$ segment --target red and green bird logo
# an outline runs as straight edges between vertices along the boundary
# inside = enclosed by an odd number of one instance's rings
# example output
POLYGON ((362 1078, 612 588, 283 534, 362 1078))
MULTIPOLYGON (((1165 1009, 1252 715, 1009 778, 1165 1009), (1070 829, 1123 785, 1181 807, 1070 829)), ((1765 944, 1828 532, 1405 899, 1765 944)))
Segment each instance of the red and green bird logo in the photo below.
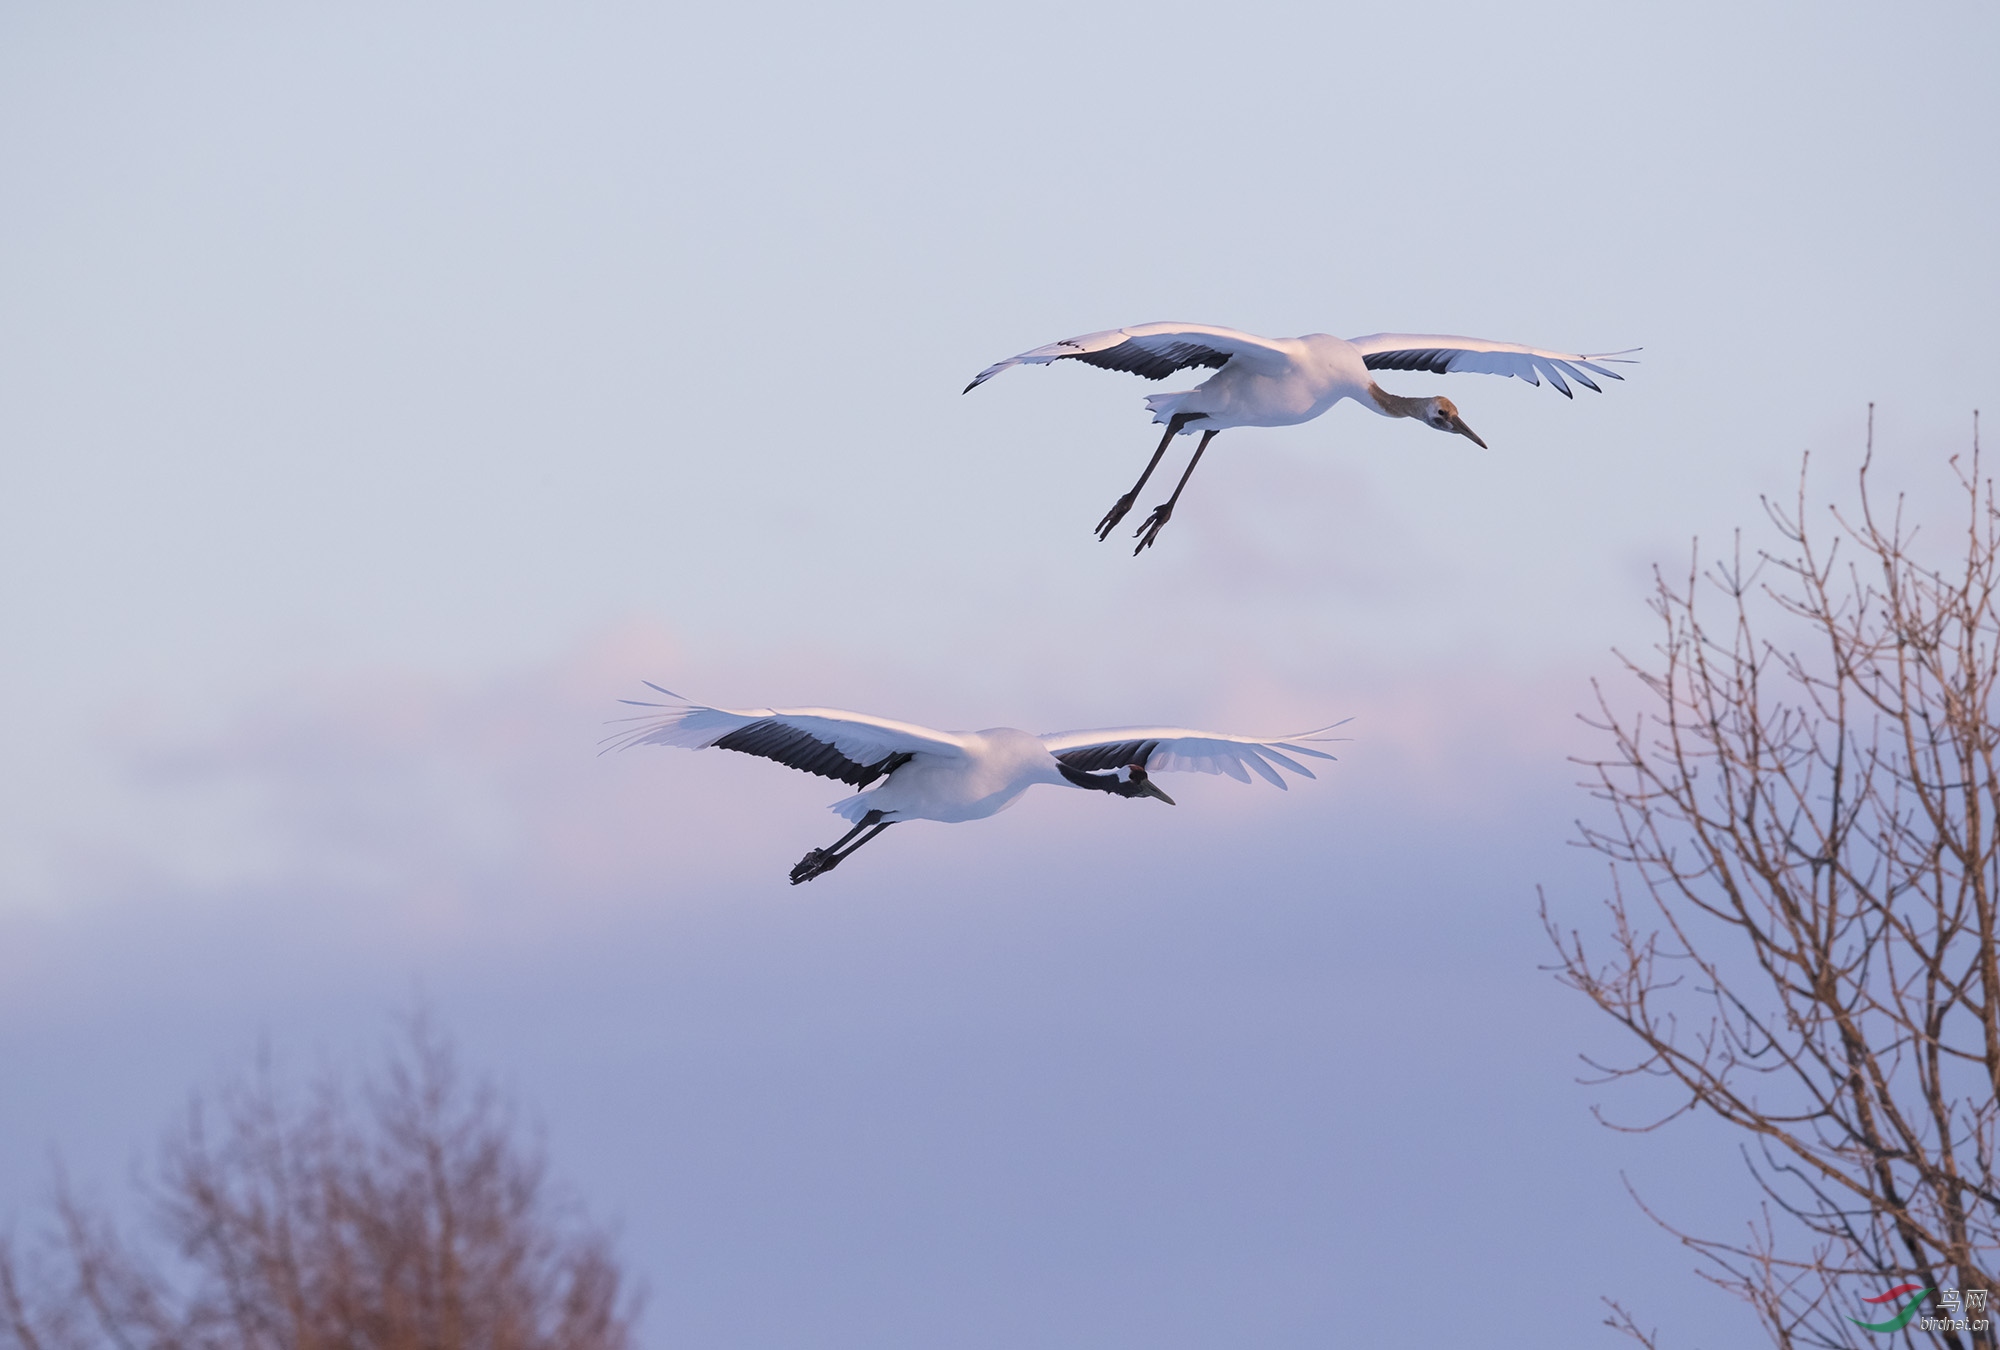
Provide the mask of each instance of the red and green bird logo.
POLYGON ((1866 1304, 1886 1303, 1908 1294, 1912 1295, 1891 1319, 1880 1323, 1869 1323, 1850 1317, 1849 1321, 1870 1332, 1886 1333, 1901 1330, 1912 1320, 1926 1295, 1933 1289, 1913 1284, 1903 1284, 1880 1295, 1862 1300, 1866 1304))

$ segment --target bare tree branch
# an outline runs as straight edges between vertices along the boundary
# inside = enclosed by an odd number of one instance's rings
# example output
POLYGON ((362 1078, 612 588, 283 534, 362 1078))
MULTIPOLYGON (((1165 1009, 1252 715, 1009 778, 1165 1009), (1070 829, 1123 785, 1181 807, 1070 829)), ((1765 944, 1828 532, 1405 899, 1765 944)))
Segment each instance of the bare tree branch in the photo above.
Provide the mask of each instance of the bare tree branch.
MULTIPOLYGON (((1580 842, 1610 860, 1609 932, 1589 941, 1542 910, 1559 977, 1628 1031, 1636 1053, 1618 1064, 1589 1063, 1598 1080, 1662 1078, 1677 1091, 1653 1116, 1618 1128, 1651 1129, 1690 1111, 1706 1112, 1753 1137, 1745 1162, 1766 1203, 1742 1240, 1690 1236, 1646 1210, 1703 1258, 1710 1278, 1750 1303, 1775 1346, 1881 1346, 1884 1336, 1857 1327, 1858 1298, 1904 1282, 1930 1288, 1991 1289, 2000 1251, 2000 1184, 1992 1171, 2000 1119, 2000 722, 2000 512, 1977 455, 1953 464, 1965 512, 1963 529, 1922 554, 1900 495, 1887 504, 1875 484, 1871 438, 1852 511, 1812 509, 1806 463, 1793 500, 1763 503, 1778 544, 1746 558, 1740 536, 1727 559, 1705 564, 1697 552, 1683 578, 1657 574, 1652 604, 1661 637, 1647 658, 1620 657, 1644 696, 1642 711, 1624 716, 1601 687, 1589 724, 1607 737, 1608 753, 1583 763, 1604 815, 1578 823, 1580 842)), ((1990 1330, 1941 1328, 1920 1317, 1894 1336, 1909 1345, 1994 1346, 1990 1330)), ((1615 1327, 1651 1346, 1616 1304, 1615 1327)))

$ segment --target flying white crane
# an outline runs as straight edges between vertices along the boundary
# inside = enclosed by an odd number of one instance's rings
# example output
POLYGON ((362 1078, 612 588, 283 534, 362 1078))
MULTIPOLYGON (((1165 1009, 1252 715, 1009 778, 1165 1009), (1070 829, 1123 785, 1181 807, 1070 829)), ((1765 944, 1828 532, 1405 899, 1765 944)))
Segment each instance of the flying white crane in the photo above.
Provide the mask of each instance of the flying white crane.
POLYGON ((1136 554, 1154 543, 1209 443, 1223 430, 1241 426, 1286 426, 1312 420, 1346 397, 1388 417, 1414 417, 1437 429, 1457 433, 1486 448, 1446 397, 1411 398, 1390 394, 1373 382, 1372 370, 1422 370, 1440 374, 1466 371, 1518 377, 1538 386, 1543 376, 1565 397, 1573 397, 1565 377, 1601 393, 1591 374, 1622 381, 1601 362, 1618 361, 1632 351, 1597 355, 1561 353, 1515 344, 1452 336, 1378 334, 1347 340, 1320 333, 1278 340, 1207 324, 1160 322, 1084 335, 1042 346, 987 367, 966 386, 967 393, 1009 367, 1072 359, 1157 380, 1187 367, 1213 368, 1218 372, 1194 389, 1149 396, 1146 406, 1167 430, 1137 484, 1117 501, 1096 528, 1101 541, 1126 516, 1175 436, 1201 430, 1203 436, 1172 496, 1153 511, 1137 533, 1136 554))
POLYGON ((1333 755, 1300 742, 1325 742, 1330 727, 1288 738, 1262 739, 1167 727, 1126 727, 1035 735, 1008 727, 953 733, 862 714, 824 708, 730 710, 699 705, 647 681, 648 687, 676 701, 670 704, 622 700, 633 706, 666 711, 625 719, 639 724, 608 739, 619 748, 652 745, 736 750, 866 789, 831 806, 854 827, 831 847, 811 849, 789 875, 793 885, 821 876, 896 822, 921 819, 955 823, 989 817, 1007 808, 1034 784, 1068 785, 1129 798, 1150 797, 1175 804, 1150 778, 1150 772, 1188 770, 1230 776, 1247 783, 1252 771, 1283 790, 1287 785, 1276 765, 1312 779, 1315 775, 1290 755, 1334 759, 1333 755))

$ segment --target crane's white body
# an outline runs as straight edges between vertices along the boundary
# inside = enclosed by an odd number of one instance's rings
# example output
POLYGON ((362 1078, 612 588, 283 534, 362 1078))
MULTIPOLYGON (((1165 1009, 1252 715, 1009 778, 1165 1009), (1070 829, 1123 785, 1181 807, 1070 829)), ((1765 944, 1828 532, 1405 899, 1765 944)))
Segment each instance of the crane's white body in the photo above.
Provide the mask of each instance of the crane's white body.
POLYGON ((990 817, 1014 805, 1029 788, 1038 784, 1067 786, 1055 759, 1039 736, 1010 728, 996 728, 955 735, 962 749, 959 756, 920 751, 877 786, 833 804, 832 811, 856 823, 871 810, 880 810, 888 820, 923 819, 955 824, 990 817))
POLYGON ((1167 424, 1175 414, 1199 414, 1199 429, 1206 431, 1246 426, 1286 426, 1311 421, 1343 399, 1353 399, 1376 412, 1384 411, 1368 395, 1374 383, 1358 350, 1350 342, 1321 333, 1268 341, 1272 354, 1249 359, 1234 355, 1220 371, 1193 389, 1150 395, 1145 402, 1156 423, 1167 424))

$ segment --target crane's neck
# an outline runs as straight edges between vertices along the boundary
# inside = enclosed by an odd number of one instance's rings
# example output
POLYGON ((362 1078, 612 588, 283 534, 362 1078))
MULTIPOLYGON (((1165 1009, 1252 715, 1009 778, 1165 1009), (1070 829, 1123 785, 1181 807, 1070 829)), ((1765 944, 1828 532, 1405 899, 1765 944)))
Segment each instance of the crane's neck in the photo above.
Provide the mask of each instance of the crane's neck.
POLYGON ((1129 778, 1121 781, 1115 773, 1092 773, 1078 770, 1059 761, 1057 767, 1063 778, 1077 787, 1102 791, 1129 798, 1154 797, 1173 805, 1174 800, 1151 782, 1143 767, 1136 765, 1128 767, 1129 778))
POLYGON ((1366 391, 1375 408, 1385 416, 1416 419, 1435 429, 1463 435, 1485 449, 1486 445, 1461 419, 1454 404, 1442 396, 1408 398, 1388 393, 1370 381, 1366 391))
POLYGON ((1430 398, 1409 398, 1389 393, 1371 381, 1366 391, 1376 410, 1386 416, 1400 418, 1405 417, 1428 421, 1432 402, 1430 398))

